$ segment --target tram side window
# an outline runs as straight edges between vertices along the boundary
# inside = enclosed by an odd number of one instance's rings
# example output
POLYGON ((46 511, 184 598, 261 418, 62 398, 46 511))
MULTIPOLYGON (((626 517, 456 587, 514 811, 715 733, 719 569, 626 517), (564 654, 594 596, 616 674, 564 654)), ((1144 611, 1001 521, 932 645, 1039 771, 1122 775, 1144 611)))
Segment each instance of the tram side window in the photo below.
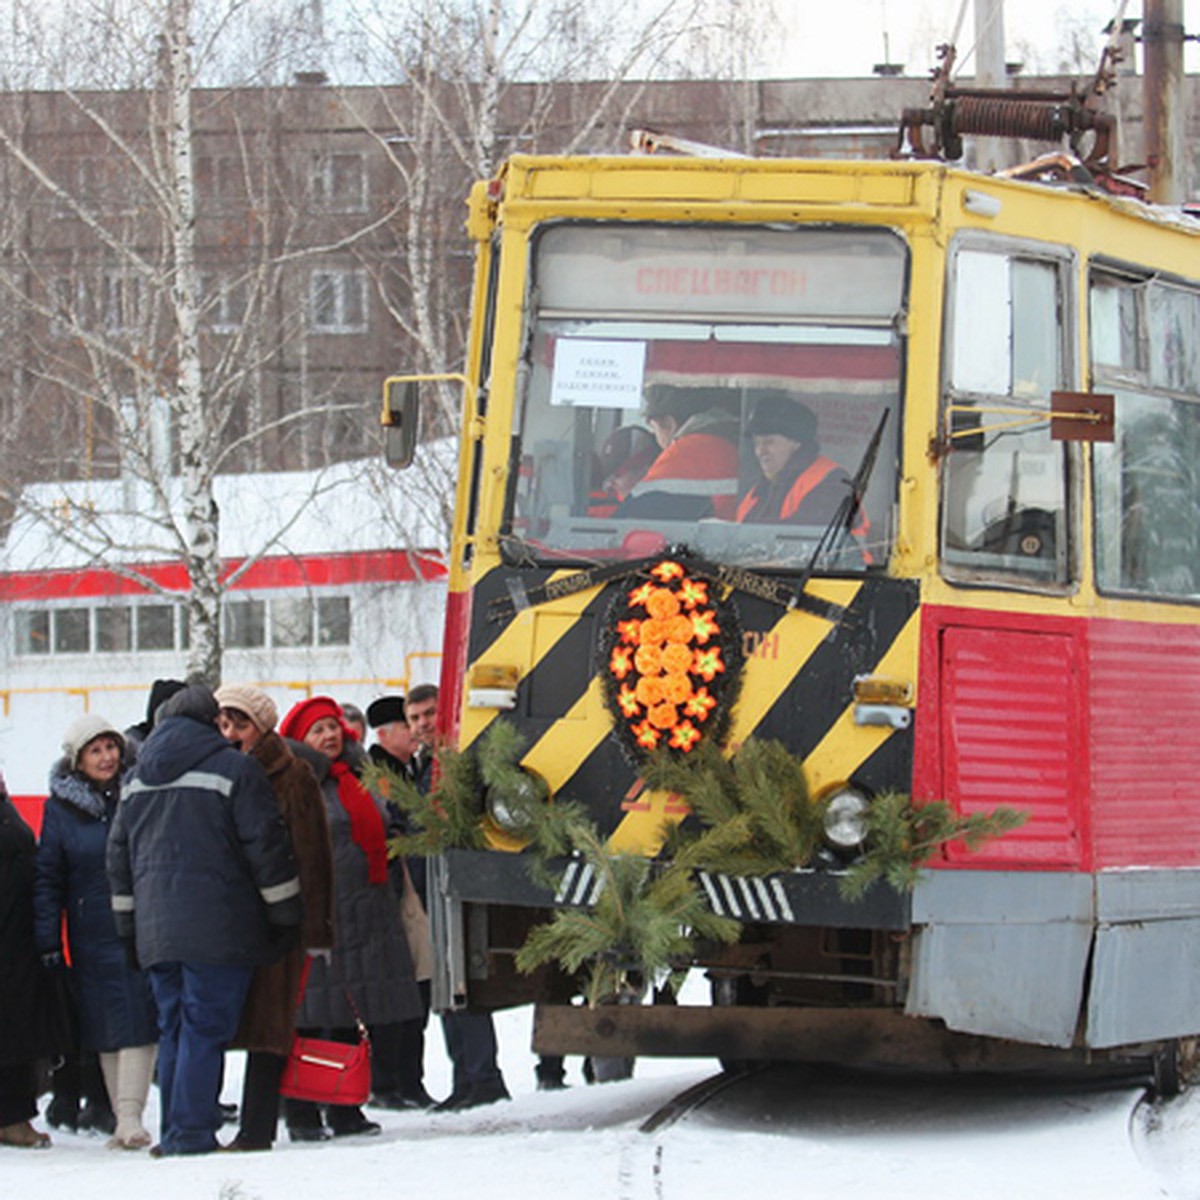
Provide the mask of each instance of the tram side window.
POLYGON ((1062 446, 1051 441, 1042 414, 1048 409, 1050 392, 1064 385, 1062 268, 1057 261, 1001 252, 963 249, 954 258, 946 378, 944 430, 948 435, 944 477, 943 520, 943 559, 949 569, 1050 583, 1064 583, 1068 577, 1065 458, 1062 446))
POLYGON ((1094 388, 1116 393, 1115 442, 1093 447, 1097 584, 1101 590, 1168 598, 1200 597, 1200 294, 1162 283, 1094 276, 1090 299, 1094 388))

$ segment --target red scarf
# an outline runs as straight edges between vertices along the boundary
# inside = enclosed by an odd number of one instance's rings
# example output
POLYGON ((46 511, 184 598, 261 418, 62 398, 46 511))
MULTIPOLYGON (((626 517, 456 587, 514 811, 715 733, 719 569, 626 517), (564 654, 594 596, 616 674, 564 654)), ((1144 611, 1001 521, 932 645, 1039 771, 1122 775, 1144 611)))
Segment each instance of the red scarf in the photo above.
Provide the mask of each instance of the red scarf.
POLYGON ((363 851, 367 860, 369 882, 375 884, 387 883, 388 879, 388 857, 384 822, 374 801, 349 766, 340 759, 331 762, 330 772, 337 782, 339 801, 350 818, 352 839, 363 851))

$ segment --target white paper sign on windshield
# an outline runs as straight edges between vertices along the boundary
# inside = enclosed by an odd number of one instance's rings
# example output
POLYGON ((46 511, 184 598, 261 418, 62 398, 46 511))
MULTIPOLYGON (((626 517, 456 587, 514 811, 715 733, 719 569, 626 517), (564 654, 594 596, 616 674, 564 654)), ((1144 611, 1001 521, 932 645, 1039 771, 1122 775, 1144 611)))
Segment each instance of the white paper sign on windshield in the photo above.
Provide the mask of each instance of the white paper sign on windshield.
POLYGON ((586 406, 637 410, 641 406, 647 344, 640 341, 611 341, 587 339, 561 338, 556 341, 550 403, 554 406, 586 406))

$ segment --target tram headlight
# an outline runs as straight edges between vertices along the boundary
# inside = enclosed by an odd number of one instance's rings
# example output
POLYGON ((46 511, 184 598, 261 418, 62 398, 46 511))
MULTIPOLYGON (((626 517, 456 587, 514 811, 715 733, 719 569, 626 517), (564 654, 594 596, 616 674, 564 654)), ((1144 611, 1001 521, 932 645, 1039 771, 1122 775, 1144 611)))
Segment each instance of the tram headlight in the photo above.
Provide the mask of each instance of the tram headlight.
POLYGON ((836 791, 827 799, 823 818, 825 839, 837 850, 856 850, 866 839, 869 826, 869 800, 855 788, 845 787, 836 791))
POLYGON ((485 793, 485 808, 489 817, 498 828, 509 834, 520 835, 528 832, 533 822, 533 811, 542 806, 549 797, 549 789, 544 779, 535 773, 524 768, 518 768, 505 776, 503 781, 488 786, 485 793))

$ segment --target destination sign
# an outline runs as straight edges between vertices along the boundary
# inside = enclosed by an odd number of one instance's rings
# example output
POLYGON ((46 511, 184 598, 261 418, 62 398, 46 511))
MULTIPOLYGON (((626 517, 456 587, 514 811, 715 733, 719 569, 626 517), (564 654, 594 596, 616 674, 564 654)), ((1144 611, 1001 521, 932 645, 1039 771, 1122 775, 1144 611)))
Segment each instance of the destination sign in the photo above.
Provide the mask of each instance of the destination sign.
POLYGON ((707 315, 862 320, 890 320, 902 305, 906 253, 902 241, 889 230, 771 229, 737 226, 648 228, 635 226, 559 226, 547 231, 536 244, 536 269, 540 309, 575 313, 707 315))

